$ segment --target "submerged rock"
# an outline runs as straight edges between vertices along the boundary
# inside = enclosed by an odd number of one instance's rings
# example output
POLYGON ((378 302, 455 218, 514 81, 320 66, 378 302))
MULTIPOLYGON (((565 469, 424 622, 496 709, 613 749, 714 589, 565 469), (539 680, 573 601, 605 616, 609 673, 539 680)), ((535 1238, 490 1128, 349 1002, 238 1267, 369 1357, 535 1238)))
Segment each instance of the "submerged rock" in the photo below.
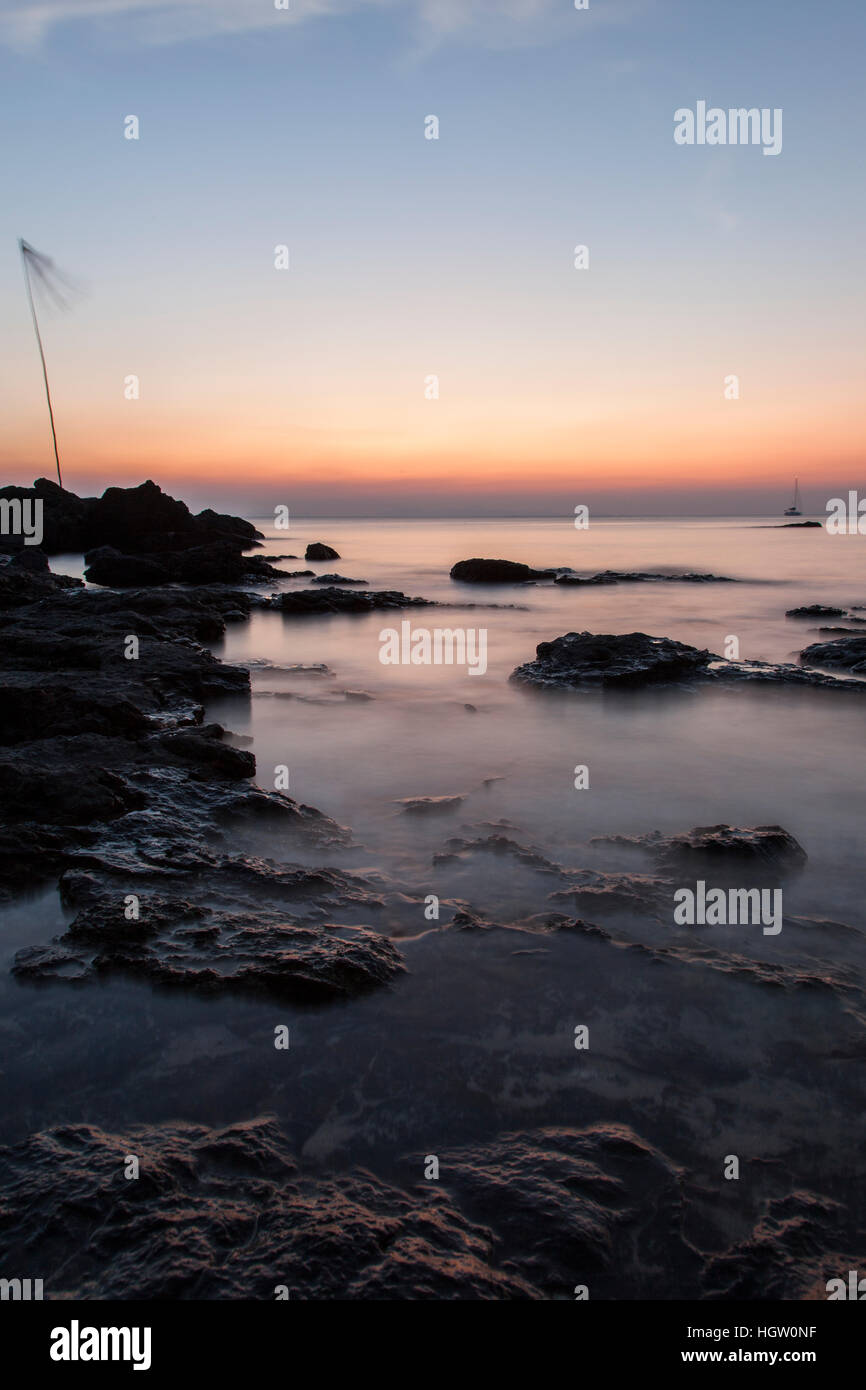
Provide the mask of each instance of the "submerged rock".
POLYGON ((361 579, 348 578, 337 574, 327 574, 314 576, 313 583, 333 585, 366 585, 368 581, 361 579))
POLYGON ((643 582, 732 583, 733 579, 711 573, 689 572, 681 573, 626 571, 609 570, 585 576, 577 574, 564 567, 538 569, 522 563, 504 560, 475 558, 455 563, 450 572, 451 578, 465 583, 526 583, 531 581, 553 579, 556 584, 563 586, 596 586, 643 582))
POLYGON ((304 558, 309 561, 320 561, 341 558, 338 552, 332 547, 324 543, 319 542, 307 544, 304 558))
POLYGON ((731 578, 710 573, 689 572, 676 574, 655 572, 625 572, 608 570, 587 577, 583 577, 570 572, 558 574, 554 582, 563 586, 610 585, 622 583, 656 582, 661 583, 729 583, 738 582, 731 578))
POLYGON ((395 803, 402 807, 402 814, 416 816, 442 813, 457 809, 466 799, 465 794, 453 794, 455 795, 424 796, 401 798, 395 803))
POLYGON ((616 915, 625 913, 670 920, 672 895, 676 885, 673 880, 652 875, 612 872, 584 869, 569 873, 569 886, 552 892, 548 897, 551 902, 573 903, 577 911, 586 911, 596 915, 616 915))
POLYGON ((786 611, 786 616, 807 618, 816 617, 845 617, 847 610, 836 607, 818 604, 806 605, 786 611))
POLYGON ((388 982, 404 969, 400 954, 387 938, 356 923, 359 916, 380 911, 383 904, 364 879, 335 870, 278 864, 241 855, 215 853, 201 836, 187 830, 182 850, 150 808, 122 837, 120 826, 100 837, 99 848, 78 856, 83 868, 66 870, 59 883, 63 902, 78 911, 63 934, 46 947, 31 947, 17 954, 12 973, 24 980, 99 979, 111 974, 131 975, 161 986, 178 986, 208 993, 253 992, 313 1002, 357 994, 388 982), (137 916, 127 917, 128 894, 135 894, 137 916))
POLYGON ((421 598, 407 596, 399 591, 370 591, 360 592, 331 587, 326 587, 320 590, 309 589, 289 591, 272 596, 269 605, 286 614, 297 616, 317 616, 328 613, 364 613, 376 610, 399 609, 424 606, 435 606, 432 601, 421 598))

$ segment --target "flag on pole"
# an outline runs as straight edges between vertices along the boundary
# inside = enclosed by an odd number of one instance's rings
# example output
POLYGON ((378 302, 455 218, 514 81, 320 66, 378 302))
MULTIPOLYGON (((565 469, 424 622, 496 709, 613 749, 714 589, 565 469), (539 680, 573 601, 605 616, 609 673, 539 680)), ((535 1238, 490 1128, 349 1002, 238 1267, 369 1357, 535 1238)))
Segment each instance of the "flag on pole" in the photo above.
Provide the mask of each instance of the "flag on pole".
POLYGON ((23 239, 18 238, 29 304, 38 346, 46 395, 59 485, 62 486, 62 477, 54 415, 43 345, 37 315, 33 291, 34 284, 47 302, 57 308, 69 309, 74 286, 55 266, 52 260, 38 251, 23 239))

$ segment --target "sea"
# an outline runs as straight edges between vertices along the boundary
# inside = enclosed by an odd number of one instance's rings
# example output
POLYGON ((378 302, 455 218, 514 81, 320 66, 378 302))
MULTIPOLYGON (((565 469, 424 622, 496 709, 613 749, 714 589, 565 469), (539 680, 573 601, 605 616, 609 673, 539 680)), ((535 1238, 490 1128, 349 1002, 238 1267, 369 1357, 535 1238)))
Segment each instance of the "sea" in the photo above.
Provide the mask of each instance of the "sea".
MULTIPOLYGON (((569 632, 662 635, 724 655, 734 638, 740 659, 788 663, 839 619, 786 617, 796 606, 866 606, 866 539, 783 525, 781 517, 594 519, 585 531, 559 519, 307 520, 281 530, 260 517, 264 555, 284 568, 335 574, 439 602, 439 608, 311 618, 258 609, 212 647, 218 658, 250 667, 252 698, 212 701, 205 713, 256 755, 256 782, 319 809, 352 832, 347 849, 301 847, 262 825, 237 830, 239 852, 352 871, 400 903, 366 924, 393 936, 407 963, 404 977, 365 998, 310 1007, 265 999, 163 995, 138 982, 113 980, 87 987, 22 987, 7 972, 15 951, 60 931, 66 916, 53 889, 19 901, 5 914, 0 977, 0 1033, 5 1039, 0 1121, 6 1142, 48 1125, 83 1121, 111 1130, 183 1120, 218 1125, 269 1113, 278 1117, 303 1165, 321 1174, 363 1166, 399 1184, 418 1181, 425 1156, 454 1150, 541 1126, 627 1125, 679 1166, 692 1186, 694 1231, 711 1247, 749 1238, 765 1202, 802 1189, 843 1203, 853 1233, 864 1218, 858 1173, 863 1140, 863 1059, 866 1053, 864 857, 864 692, 770 685, 541 692, 509 679, 541 644, 569 632), (678 927, 667 913, 626 910, 598 919, 605 935, 513 928, 569 906, 550 897, 559 882, 547 866, 652 873, 640 851, 604 839, 719 825, 782 825, 807 852, 805 868, 784 881, 784 930, 772 936, 753 925, 678 927), (591 586, 458 584, 449 577, 454 562, 478 556, 593 574, 604 570, 711 574, 737 582, 642 582, 591 586), (389 631, 407 620, 417 627, 485 630, 486 669, 382 662, 389 631), (305 547, 316 540, 334 547, 340 559, 306 563, 305 547), (732 1153, 745 1176, 734 1201, 722 1170, 732 1153), (274 1050, 274 1028, 290 1027, 290 1049, 274 1050), (460 910, 480 925, 473 931, 450 926, 460 910), (575 1029, 588 1028, 589 1049, 575 1050, 575 1029), (409 800, 447 798, 413 812, 409 800)), ((81 574, 81 557, 60 557, 54 568, 81 574)), ((616 1272, 609 1270, 601 1292, 619 1297, 616 1272)), ((307 587, 309 578, 286 579, 273 588, 307 587)))

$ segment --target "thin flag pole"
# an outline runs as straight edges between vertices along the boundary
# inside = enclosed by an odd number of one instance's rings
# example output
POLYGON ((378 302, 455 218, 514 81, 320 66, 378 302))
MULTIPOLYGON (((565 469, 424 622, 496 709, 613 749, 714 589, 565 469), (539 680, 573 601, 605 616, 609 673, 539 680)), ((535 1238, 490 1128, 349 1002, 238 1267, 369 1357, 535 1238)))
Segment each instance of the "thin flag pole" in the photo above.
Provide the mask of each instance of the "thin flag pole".
POLYGON ((29 303, 40 356, 51 427, 58 479, 58 483, 62 488, 62 478, 55 424, 44 351, 35 306, 29 272, 27 253, 31 248, 23 239, 19 238, 19 247, 21 252, 24 275, 29 303))

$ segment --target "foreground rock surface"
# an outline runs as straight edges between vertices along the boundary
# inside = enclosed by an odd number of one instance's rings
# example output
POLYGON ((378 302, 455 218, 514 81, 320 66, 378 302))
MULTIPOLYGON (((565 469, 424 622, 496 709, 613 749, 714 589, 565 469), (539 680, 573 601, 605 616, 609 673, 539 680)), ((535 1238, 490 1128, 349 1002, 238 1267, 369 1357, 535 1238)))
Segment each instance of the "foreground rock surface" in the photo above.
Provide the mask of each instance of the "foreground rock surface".
POLYGON ((629 1127, 616 1123, 518 1130, 447 1153, 442 1181, 409 1187, 359 1168, 318 1176, 299 1164, 275 1118, 264 1117, 217 1128, 193 1124, 142 1125, 117 1134, 83 1123, 39 1131, 15 1147, 0 1149, 0 1237, 10 1265, 21 1278, 43 1278, 45 1299, 164 1300, 217 1299, 302 1300, 460 1299, 573 1301, 577 1284, 596 1296, 627 1298, 820 1298, 824 1280, 845 1266, 843 1208, 836 1202, 803 1190, 767 1202, 753 1231, 727 1249, 702 1251, 687 1220, 694 1196, 676 1165, 629 1127), (124 1181, 124 1162, 130 1153, 140 1160, 140 1181, 124 1181))

